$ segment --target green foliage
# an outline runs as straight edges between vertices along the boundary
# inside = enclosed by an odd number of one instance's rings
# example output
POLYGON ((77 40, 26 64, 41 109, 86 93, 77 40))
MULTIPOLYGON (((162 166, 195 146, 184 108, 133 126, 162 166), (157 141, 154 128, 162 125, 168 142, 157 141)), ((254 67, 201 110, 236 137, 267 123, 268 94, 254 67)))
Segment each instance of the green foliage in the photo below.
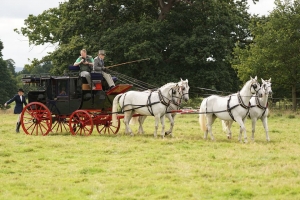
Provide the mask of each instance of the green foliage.
POLYGON ((9 62, 10 67, 14 62, 11 60, 8 61, 10 62, 5 61, 3 60, 2 55, 3 44, 1 40, 0 42, 0 76, 1 74, 0 83, 0 106, 2 110, 3 108, 3 104, 11 98, 12 98, 14 94, 16 94, 17 89, 15 80, 12 73, 12 68, 10 68, 9 69, 8 64, 9 62))
POLYGON ((146 82, 159 85, 172 81, 178 81, 179 77, 189 79, 191 87, 196 86, 215 88, 219 90, 236 91, 239 86, 239 82, 236 75, 229 62, 232 50, 237 41, 244 43, 249 34, 247 30, 250 15, 246 12, 247 0, 237 1, 225 0, 209 1, 204 0, 196 1, 182 1, 168 0, 170 1, 154 0, 149 1, 143 0, 138 1, 116 0, 109 1, 97 0, 82 1, 78 0, 72 0, 61 3, 58 8, 49 9, 37 16, 30 15, 25 21, 25 26, 16 31, 28 37, 30 44, 40 45, 38 44, 51 43, 57 45, 57 49, 42 60, 51 61, 55 67, 50 70, 55 74, 61 74, 69 65, 73 65, 82 48, 87 49, 89 55, 96 56, 99 49, 107 50, 106 65, 118 64, 143 58, 151 58, 150 62, 142 62, 113 68, 117 71, 146 82))
MULTIPOLYGON (((251 22, 250 29, 252 35, 253 43, 246 47, 238 44, 234 51, 235 59, 232 61, 233 67, 238 73, 239 78, 244 81, 248 80, 249 76, 254 74, 259 76, 262 78, 268 78, 272 77, 274 91, 278 91, 275 96, 293 96, 293 100, 297 98, 295 92, 287 94, 285 93, 280 93, 278 89, 292 91, 296 91, 300 83, 300 64, 299 66, 300 58, 299 50, 300 42, 299 22, 300 20, 300 6, 299 1, 290 1, 292 0, 283 1, 275 0, 276 8, 272 11, 268 17, 253 17, 251 22)), ((295 106, 296 101, 293 101, 293 105, 295 106)))

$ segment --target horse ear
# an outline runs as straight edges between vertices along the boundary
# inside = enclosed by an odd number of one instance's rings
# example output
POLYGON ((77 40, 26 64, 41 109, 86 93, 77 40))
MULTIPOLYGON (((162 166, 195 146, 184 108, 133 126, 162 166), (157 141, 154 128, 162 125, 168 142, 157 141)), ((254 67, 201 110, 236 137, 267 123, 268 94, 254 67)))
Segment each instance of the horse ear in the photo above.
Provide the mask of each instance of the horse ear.
POLYGON ((266 82, 261 78, 262 83, 266 82))
POLYGON ((257 80, 257 76, 255 76, 255 80, 257 80))
POLYGON ((271 82, 271 78, 270 77, 269 82, 271 82))

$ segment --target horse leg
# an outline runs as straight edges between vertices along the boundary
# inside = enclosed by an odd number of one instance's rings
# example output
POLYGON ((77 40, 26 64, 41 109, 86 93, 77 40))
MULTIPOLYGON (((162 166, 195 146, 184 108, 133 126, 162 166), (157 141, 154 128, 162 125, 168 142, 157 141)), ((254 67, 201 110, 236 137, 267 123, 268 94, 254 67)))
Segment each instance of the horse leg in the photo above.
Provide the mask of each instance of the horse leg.
POLYGON ((138 119, 139 125, 139 129, 138 133, 140 134, 144 134, 143 126, 142 126, 147 116, 139 116, 138 119))
POLYGON ((252 120, 252 141, 254 141, 254 137, 255 131, 256 126, 257 118, 253 117, 252 120))
POLYGON ((261 119, 266 133, 266 139, 269 143, 270 141, 270 139, 268 133, 268 128, 267 117, 264 117, 261 119))
POLYGON ((129 134, 132 136, 134 135, 129 125, 129 122, 131 118, 133 113, 131 112, 125 112, 124 115, 124 119, 123 121, 125 125, 125 134, 131 133, 129 134))
POLYGON ((230 139, 232 138, 231 125, 232 127, 233 121, 226 121, 227 131, 227 138, 230 139))
POLYGON ((212 125, 216 118, 216 117, 211 114, 207 114, 206 116, 207 120, 207 129, 205 133, 205 139, 207 139, 207 136, 208 132, 209 132, 211 136, 211 140, 214 140, 214 137, 212 131, 212 125))
POLYGON ((240 126, 240 130, 239 139, 237 140, 241 141, 242 133, 243 131, 244 133, 244 142, 247 143, 247 135, 245 126, 244 122, 245 120, 240 119, 242 118, 237 118, 239 119, 236 119, 236 121, 240 126))
POLYGON ((156 138, 157 137, 157 133, 159 121, 160 119, 160 115, 156 115, 155 118, 155 126, 154 137, 156 138))
POLYGON ((174 124, 174 122, 175 114, 174 117, 171 113, 167 113, 169 114, 166 114, 166 117, 169 119, 170 123, 170 129, 164 133, 166 134, 164 135, 171 135, 171 137, 173 137, 172 132, 174 124))
POLYGON ((164 138, 165 134, 165 116, 164 115, 160 117, 160 119, 162 127, 161 133, 161 137, 164 138))

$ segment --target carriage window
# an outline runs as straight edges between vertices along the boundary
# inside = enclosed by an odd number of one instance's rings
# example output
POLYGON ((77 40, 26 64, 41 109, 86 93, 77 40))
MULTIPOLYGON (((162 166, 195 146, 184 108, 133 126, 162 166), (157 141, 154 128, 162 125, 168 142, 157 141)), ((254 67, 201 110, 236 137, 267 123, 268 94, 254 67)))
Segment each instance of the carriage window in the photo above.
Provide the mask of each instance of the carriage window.
POLYGON ((68 94, 68 80, 57 80, 57 96, 67 96, 68 94))

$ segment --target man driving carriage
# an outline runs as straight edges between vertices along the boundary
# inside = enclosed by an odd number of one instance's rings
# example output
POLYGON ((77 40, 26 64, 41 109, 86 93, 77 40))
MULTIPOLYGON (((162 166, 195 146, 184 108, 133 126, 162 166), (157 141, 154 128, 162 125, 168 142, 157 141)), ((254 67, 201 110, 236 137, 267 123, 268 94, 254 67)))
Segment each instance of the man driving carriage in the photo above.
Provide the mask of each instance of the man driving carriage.
POLYGON ((107 81, 108 84, 110 89, 114 87, 115 87, 114 81, 113 80, 110 74, 109 74, 103 71, 105 70, 104 63, 104 59, 105 55, 106 55, 104 50, 99 50, 98 55, 98 56, 94 58, 94 72, 99 73, 101 73, 106 81, 107 81))
POLYGON ((80 52, 80 55, 82 55, 78 57, 74 64, 74 66, 79 66, 80 68, 80 75, 81 77, 85 77, 87 81, 91 88, 92 86, 91 76, 90 73, 93 66, 94 61, 92 57, 92 56, 87 55, 87 51, 84 49, 83 48, 80 52))

